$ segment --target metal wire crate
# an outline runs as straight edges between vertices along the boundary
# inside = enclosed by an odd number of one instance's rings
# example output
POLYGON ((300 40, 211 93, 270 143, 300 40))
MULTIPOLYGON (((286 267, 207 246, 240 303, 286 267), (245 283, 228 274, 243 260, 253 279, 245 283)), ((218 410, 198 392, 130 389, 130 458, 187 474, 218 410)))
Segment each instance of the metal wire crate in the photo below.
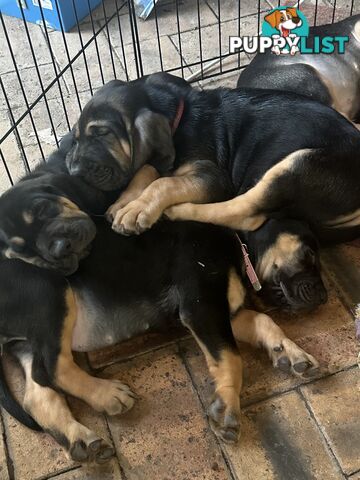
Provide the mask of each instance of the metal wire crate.
MULTIPOLYGON (((134 0, 104 0, 96 10, 92 11, 88 0, 89 15, 69 33, 65 33, 62 24, 60 31, 51 30, 46 23, 43 7, 39 1, 41 20, 39 25, 26 23, 21 0, 22 20, 2 15, 0 4, 0 192, 6 189, 48 155, 58 144, 60 138, 72 127, 85 103, 101 85, 114 78, 126 80, 133 79, 152 72, 163 70, 183 77, 197 84, 201 89, 207 84, 217 85, 224 83, 235 86, 235 74, 249 63, 249 57, 244 53, 229 54, 229 35, 255 35, 259 33, 265 12, 281 4, 295 5, 303 11, 312 25, 337 21, 360 11, 360 0, 296 0, 279 2, 275 0, 159 0, 154 4, 151 16, 145 21, 136 18, 134 0), (232 80, 226 79, 232 71, 232 80)), ((76 0, 68 0, 75 14, 77 19, 76 0)), ((55 9, 59 9, 58 0, 52 0, 55 9)))

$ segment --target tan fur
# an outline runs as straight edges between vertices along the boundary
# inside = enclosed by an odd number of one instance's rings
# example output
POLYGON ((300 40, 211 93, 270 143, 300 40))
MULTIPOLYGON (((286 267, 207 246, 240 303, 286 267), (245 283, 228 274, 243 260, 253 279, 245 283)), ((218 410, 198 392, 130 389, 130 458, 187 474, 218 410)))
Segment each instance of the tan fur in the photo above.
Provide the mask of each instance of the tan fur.
POLYGON ((61 434, 71 443, 80 438, 86 438, 90 437, 95 440, 97 438, 95 434, 79 423, 75 420, 68 406, 64 397, 50 388, 41 386, 33 380, 31 374, 32 364, 31 360, 22 359, 22 365, 24 369, 26 379, 25 392, 23 403, 24 408, 37 422, 44 429, 57 436, 61 434))
POLYGON ((281 268, 284 264, 288 264, 290 259, 293 259, 302 248, 302 243, 297 235, 286 233, 282 233, 277 238, 275 243, 269 247, 267 251, 265 252, 256 266, 256 270, 260 278, 264 280, 269 279, 271 275, 271 272, 274 266, 281 268))
POLYGON ((256 185, 245 193, 229 201, 210 204, 195 205, 188 203, 181 205, 176 205, 166 210, 165 214, 172 220, 191 220, 225 226, 235 229, 252 230, 259 228, 266 219, 265 215, 257 213, 263 205, 265 197, 271 185, 275 179, 291 169, 297 159, 309 153, 311 149, 303 149, 292 153, 268 170, 256 185))
POLYGON ((174 172, 173 176, 160 178, 156 180, 148 186, 138 198, 116 212, 114 216, 113 227, 116 230, 122 227, 126 230, 135 231, 137 223, 142 229, 150 228, 160 217, 167 207, 186 201, 197 202, 205 201, 208 195, 206 186, 202 180, 197 174, 196 166, 190 164, 186 164, 174 172))
MULTIPOLYGON (((267 352, 275 367, 280 356, 287 356, 292 366, 296 363, 303 362, 309 362, 312 368, 318 368, 319 365, 315 358, 303 350, 294 342, 287 337, 280 327, 276 325, 274 321, 266 314, 244 309, 239 312, 232 320, 231 324, 234 336, 236 340, 245 342, 257 347, 262 346, 267 352)), ((293 370, 294 375, 298 375, 297 370, 293 370)))
POLYGON ((135 175, 125 190, 120 196, 118 200, 108 209, 108 213, 113 217, 115 217, 117 211, 125 206, 132 201, 138 198, 147 187, 153 182, 160 177, 160 176, 156 169, 150 165, 147 164, 142 167, 139 170, 135 175))
POLYGON ((58 197, 58 200, 62 208, 60 215, 61 218, 85 217, 89 216, 86 213, 79 209, 79 208, 76 204, 65 197, 58 197))
POLYGON ((239 277, 234 268, 231 268, 229 275, 229 279, 227 296, 230 308, 231 315, 233 314, 243 305, 245 297, 245 290, 243 285, 239 277))
POLYGON ((105 412, 110 415, 114 415, 122 413, 132 407, 134 402, 134 396, 127 386, 118 381, 105 380, 91 376, 77 366, 74 362, 71 349, 73 329, 77 316, 77 307, 74 295, 70 287, 66 293, 67 314, 64 320, 62 335, 60 342, 60 352, 58 356, 55 374, 55 384, 65 391, 85 401, 96 410, 101 412, 105 412))
POLYGON ((327 221, 327 226, 331 227, 332 228, 345 228, 352 227, 360 225, 360 209, 357 209, 357 210, 348 214, 344 215, 342 215, 328 222, 327 221))

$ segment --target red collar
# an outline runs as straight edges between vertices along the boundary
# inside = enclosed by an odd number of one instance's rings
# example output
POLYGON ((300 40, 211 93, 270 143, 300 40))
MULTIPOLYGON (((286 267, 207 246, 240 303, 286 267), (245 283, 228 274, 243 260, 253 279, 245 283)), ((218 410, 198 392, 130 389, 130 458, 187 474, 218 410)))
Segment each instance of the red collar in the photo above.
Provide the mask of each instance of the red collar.
POLYGON ((180 123, 184 110, 184 100, 181 98, 178 105, 174 119, 171 125, 172 136, 173 135, 174 135, 180 123))

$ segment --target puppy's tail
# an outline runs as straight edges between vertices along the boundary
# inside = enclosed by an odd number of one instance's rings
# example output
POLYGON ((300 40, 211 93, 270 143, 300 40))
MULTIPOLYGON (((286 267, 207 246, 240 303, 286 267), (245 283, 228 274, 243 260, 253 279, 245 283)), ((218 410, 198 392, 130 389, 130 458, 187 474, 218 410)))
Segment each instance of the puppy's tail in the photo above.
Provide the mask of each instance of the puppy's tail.
POLYGON ((2 359, 0 357, 0 405, 12 416, 21 423, 31 429, 37 431, 41 431, 42 429, 37 423, 17 402, 13 397, 11 392, 6 381, 2 363, 2 359))

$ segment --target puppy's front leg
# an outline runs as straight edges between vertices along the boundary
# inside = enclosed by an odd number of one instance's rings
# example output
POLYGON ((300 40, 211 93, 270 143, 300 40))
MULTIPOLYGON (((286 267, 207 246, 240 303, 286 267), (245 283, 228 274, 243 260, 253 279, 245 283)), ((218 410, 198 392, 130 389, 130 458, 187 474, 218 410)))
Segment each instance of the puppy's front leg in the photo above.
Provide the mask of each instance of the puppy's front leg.
POLYGON ((160 177, 160 175, 156 169, 153 166, 146 164, 138 170, 134 177, 131 181, 128 186, 122 193, 118 199, 114 204, 110 206, 107 212, 107 217, 110 222, 112 222, 117 212, 131 202, 138 198, 149 185, 160 177))
POLYGON ((231 324, 234 336, 239 341, 243 341, 257 347, 261 346, 265 348, 274 366, 282 370, 300 377, 307 378, 316 375, 319 371, 319 364, 315 358, 303 350, 294 342, 288 338, 285 334, 268 315, 249 310, 243 309, 233 318, 231 324))
POLYGON ((167 207, 187 201, 198 203, 209 201, 210 197, 217 201, 229 195, 230 188, 227 174, 218 167, 214 163, 206 161, 197 161, 184 165, 174 172, 172 176, 159 178, 149 185, 137 199, 131 202, 123 208, 117 210, 115 214, 112 226, 115 231, 124 235, 133 234, 138 234, 150 228, 161 216, 164 211, 167 207))

